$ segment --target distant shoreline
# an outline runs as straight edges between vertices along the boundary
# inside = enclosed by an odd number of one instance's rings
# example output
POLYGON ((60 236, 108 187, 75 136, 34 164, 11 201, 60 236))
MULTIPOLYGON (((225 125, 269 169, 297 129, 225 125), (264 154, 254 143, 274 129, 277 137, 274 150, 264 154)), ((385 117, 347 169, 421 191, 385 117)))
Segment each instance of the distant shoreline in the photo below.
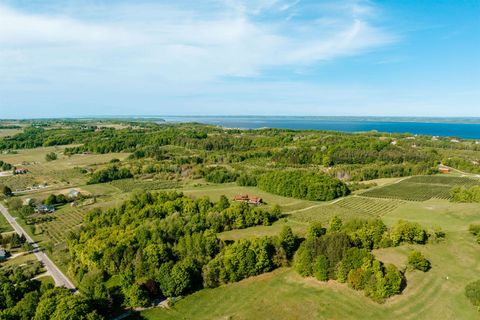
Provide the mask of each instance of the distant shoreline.
POLYGON ((170 119, 178 118, 191 119, 213 119, 217 118, 232 119, 247 119, 251 120, 256 119, 274 119, 310 120, 341 121, 356 121, 363 122, 367 121, 376 122, 402 122, 425 123, 452 123, 475 124, 480 124, 480 117, 399 117, 365 116, 253 116, 249 115, 245 116, 224 116, 220 115, 216 116, 212 115, 190 116, 177 116, 161 116, 161 118, 167 121, 170 119))
POLYGON ((455 119, 443 119, 443 122, 435 122, 436 118, 429 118, 430 121, 413 121, 418 118, 405 118, 395 119, 389 118, 357 117, 359 118, 350 117, 255 117, 215 117, 211 116, 207 117, 182 116, 178 117, 162 117, 168 123, 178 123, 195 122, 219 126, 227 128, 247 129, 275 128, 280 129, 303 130, 317 130, 347 132, 364 132, 375 131, 385 133, 436 136, 448 137, 466 139, 480 139, 480 119, 471 119, 469 123, 461 122, 459 118, 455 119), (401 119, 405 121, 398 121, 401 119))
POLYGON ((248 115, 244 116, 234 115, 100 115, 98 116, 45 117, 39 118, 10 118, 0 119, 0 121, 20 121, 37 120, 41 121, 52 120, 63 120, 67 121, 76 120, 107 120, 158 121, 173 119, 213 119, 217 118, 230 119, 273 119, 312 120, 339 121, 365 121, 388 122, 405 122, 428 123, 451 123, 474 124, 480 124, 480 117, 420 117, 398 116, 288 116, 282 115, 278 116, 264 115, 248 115))

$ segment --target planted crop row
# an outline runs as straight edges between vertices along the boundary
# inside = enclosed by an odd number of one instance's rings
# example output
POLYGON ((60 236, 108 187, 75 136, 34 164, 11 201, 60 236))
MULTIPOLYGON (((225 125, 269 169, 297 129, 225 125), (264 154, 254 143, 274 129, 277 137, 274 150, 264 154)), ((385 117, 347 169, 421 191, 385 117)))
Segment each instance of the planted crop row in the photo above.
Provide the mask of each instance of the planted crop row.
POLYGON ((436 175, 432 176, 417 176, 409 178, 407 181, 411 183, 432 184, 438 184, 450 186, 460 185, 465 186, 474 185, 479 183, 479 181, 466 177, 461 177, 442 175, 436 175))
POLYGON ((175 181, 159 180, 144 180, 126 179, 121 180, 117 180, 110 183, 114 186, 118 188, 124 192, 128 192, 136 189, 139 190, 154 190, 169 189, 178 188, 180 185, 180 183, 175 181))
POLYGON ((82 223, 84 214, 81 210, 74 209, 70 209, 67 211, 59 211, 53 214, 57 218, 48 222, 42 223, 42 226, 51 240, 56 244, 60 243, 66 240, 68 233, 73 229, 77 227, 82 223))
POLYGON ((336 205, 350 210, 363 212, 372 215, 377 216, 381 216, 394 210, 400 206, 404 202, 400 200, 389 200, 379 199, 364 197, 348 197, 337 202, 336 205))
POLYGON ((425 201, 433 198, 446 199, 450 199, 450 190, 454 185, 471 186, 479 183, 476 180, 465 177, 439 176, 417 176, 402 181, 398 183, 378 188, 372 189, 362 193, 362 196, 389 199, 395 199, 413 201, 425 201))

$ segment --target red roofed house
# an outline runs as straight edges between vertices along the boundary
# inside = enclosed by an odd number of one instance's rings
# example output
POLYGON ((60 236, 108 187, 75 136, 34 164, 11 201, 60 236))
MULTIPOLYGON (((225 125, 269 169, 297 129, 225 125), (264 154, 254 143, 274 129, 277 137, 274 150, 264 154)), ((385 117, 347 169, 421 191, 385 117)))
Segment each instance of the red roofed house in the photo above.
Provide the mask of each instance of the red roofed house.
POLYGON ((445 167, 440 167, 439 170, 440 172, 445 173, 449 173, 450 171, 450 169, 445 167))
POLYGON ((258 205, 262 203, 262 198, 254 196, 250 196, 247 194, 243 195, 238 195, 234 197, 234 201, 238 201, 256 205, 258 205))

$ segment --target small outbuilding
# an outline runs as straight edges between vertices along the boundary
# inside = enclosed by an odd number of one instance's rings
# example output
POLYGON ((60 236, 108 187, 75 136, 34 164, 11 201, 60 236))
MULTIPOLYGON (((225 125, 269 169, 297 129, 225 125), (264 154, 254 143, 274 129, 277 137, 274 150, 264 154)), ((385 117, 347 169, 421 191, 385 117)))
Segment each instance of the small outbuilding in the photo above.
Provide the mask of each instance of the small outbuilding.
POLYGON ((51 205, 47 205, 41 204, 35 208, 35 212, 40 213, 51 213, 55 212, 55 207, 51 205))
POLYGON ((24 174, 28 173, 28 169, 20 167, 21 168, 15 168, 14 173, 17 174, 24 174))
POLYGON ((8 256, 8 253, 5 249, 1 248, 0 249, 0 262, 3 261, 5 261, 6 260, 8 256))
POLYGON ((68 195, 71 198, 77 198, 80 194, 80 192, 78 190, 74 189, 70 189, 68 195))

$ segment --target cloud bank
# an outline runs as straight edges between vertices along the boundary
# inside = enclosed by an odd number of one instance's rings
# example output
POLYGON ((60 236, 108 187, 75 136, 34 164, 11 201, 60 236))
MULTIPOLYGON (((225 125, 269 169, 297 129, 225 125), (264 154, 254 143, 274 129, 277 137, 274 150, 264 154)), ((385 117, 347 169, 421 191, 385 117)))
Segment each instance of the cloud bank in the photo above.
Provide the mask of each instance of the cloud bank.
POLYGON ((357 2, 324 5, 306 4, 302 6, 300 1, 239 1, 230 0, 209 3, 202 8, 197 7, 189 8, 186 2, 173 2, 177 5, 136 4, 101 7, 91 7, 101 16, 94 19, 82 16, 86 9, 52 14, 41 12, 32 13, 0 5, 0 49, 2 74, 28 77, 30 72, 40 75, 70 69, 91 69, 92 73, 112 72, 126 75, 132 72, 137 76, 156 76, 167 81, 201 81, 229 77, 248 77, 261 75, 263 71, 278 67, 295 67, 362 53, 392 42, 394 37, 371 23, 372 9, 367 3, 357 2), (304 10, 310 10, 310 17, 304 18, 304 10))
MULTIPOLYGON (((49 1, 34 8, 16 6, 14 1, 0 3, 0 90, 3 94, 3 104, 22 101, 12 96, 22 92, 36 94, 42 90, 45 95, 69 93, 74 97, 87 93, 101 97, 102 92, 120 92, 128 90, 138 94, 160 94, 172 96, 187 96, 208 92, 218 96, 225 93, 212 88, 224 88, 238 82, 248 86, 248 81, 282 81, 322 63, 363 54, 390 44, 397 40, 396 35, 376 25, 381 12, 368 1, 347 1, 217 0, 193 2, 180 0, 159 2, 127 2, 75 1, 71 2, 49 1)), ((62 103, 69 100, 63 97, 62 103)))

